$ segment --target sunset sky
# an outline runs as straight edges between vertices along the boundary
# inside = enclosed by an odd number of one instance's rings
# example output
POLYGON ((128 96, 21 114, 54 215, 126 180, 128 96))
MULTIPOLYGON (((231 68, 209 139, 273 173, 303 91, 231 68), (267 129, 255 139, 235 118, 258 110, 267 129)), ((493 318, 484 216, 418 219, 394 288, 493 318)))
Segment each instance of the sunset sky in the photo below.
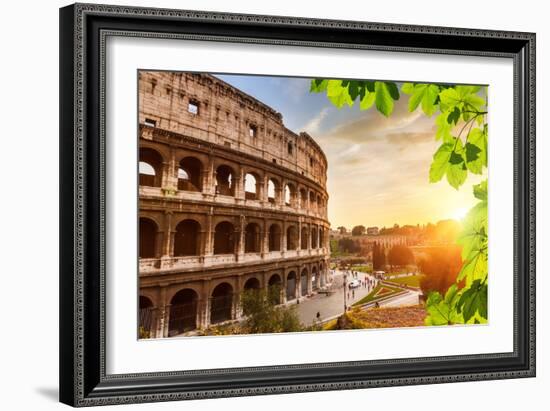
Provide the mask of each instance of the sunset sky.
POLYGON ((253 76, 218 75, 217 76, 282 113, 285 126, 295 132, 306 131, 320 144, 328 159, 329 220, 333 229, 342 225, 350 228, 356 225, 387 227, 395 224, 424 224, 450 218, 460 219, 475 202, 471 187, 486 177, 469 175, 468 180, 458 191, 451 187, 445 179, 437 183, 429 183, 428 174, 433 155, 441 143, 435 140, 435 116, 429 119, 419 109, 411 114, 407 109, 408 96, 402 95, 390 117, 386 118, 373 108, 367 111, 360 111, 357 105, 351 108, 346 106, 339 110, 330 103, 325 94, 309 93, 310 79, 253 76))

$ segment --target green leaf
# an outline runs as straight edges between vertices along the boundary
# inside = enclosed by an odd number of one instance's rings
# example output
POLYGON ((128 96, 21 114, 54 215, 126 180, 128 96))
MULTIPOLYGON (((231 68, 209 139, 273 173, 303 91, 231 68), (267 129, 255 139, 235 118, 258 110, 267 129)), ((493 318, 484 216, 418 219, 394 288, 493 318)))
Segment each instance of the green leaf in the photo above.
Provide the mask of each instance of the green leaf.
POLYGON ((462 313, 465 322, 467 322, 474 317, 477 311, 478 315, 486 320, 487 316, 487 302, 488 288, 486 283, 476 279, 470 286, 470 287, 464 290, 457 304, 457 310, 462 313))
POLYGON ((392 82, 385 82, 387 88, 393 100, 399 100, 400 96, 399 94, 399 90, 396 84, 392 82))
POLYGON ((378 110, 380 112, 387 117, 393 112, 395 96, 395 92, 397 92, 397 98, 399 98, 398 95, 397 87, 392 83, 376 81, 375 84, 375 91, 376 95, 375 99, 375 103, 378 110))
POLYGON ((348 90, 350 97, 352 101, 355 101, 360 92, 359 82, 357 81, 350 81, 348 86, 348 90))
POLYGON ((481 86, 454 86, 456 87, 444 89, 439 95, 440 101, 440 107, 442 111, 449 110, 453 110, 456 108, 460 110, 465 121, 474 116, 476 114, 462 111, 464 108, 468 108, 468 111, 480 111, 485 104, 485 100, 476 94, 480 90, 481 86))
POLYGON ((451 141, 443 143, 438 149, 434 155, 429 174, 429 181, 432 183, 440 181, 443 176, 446 175, 448 181, 451 186, 457 189, 464 183, 467 177, 467 170, 462 153, 463 149, 461 140, 453 137, 451 141))
POLYGON ((426 302, 426 309, 428 313, 428 317, 424 320, 426 325, 449 325, 459 323, 463 323, 464 321, 462 314, 457 309, 457 305, 460 297, 460 293, 455 283, 447 291, 444 298, 437 292, 432 292, 430 293, 426 302))
POLYGON ((446 174, 447 180, 452 187, 458 190, 459 187, 466 181, 467 177, 467 169, 464 160, 459 163, 455 164, 451 164, 448 169, 446 174))
POLYGON ((437 116, 435 122, 437 127, 436 132, 436 141, 441 139, 445 142, 450 142, 452 139, 451 133, 452 127, 448 120, 449 112, 443 112, 437 116))
POLYGON ((421 104, 422 109, 427 116, 430 116, 434 114, 437 108, 435 102, 438 96, 439 92, 439 87, 435 85, 431 84, 418 84, 414 86, 414 90, 409 100, 409 111, 412 112, 421 104))
POLYGON ((374 104, 376 93, 372 92, 369 92, 365 87, 365 92, 364 97, 361 98, 360 103, 360 110, 366 110, 368 109, 374 104))
POLYGON ((326 91, 328 80, 326 79, 315 79, 311 80, 310 92, 314 92, 317 93, 326 91))
POLYGON ((487 201, 481 201, 469 211, 463 222, 463 229, 457 240, 458 244, 462 245, 462 258, 465 263, 476 258, 480 252, 487 254, 487 242, 488 224, 487 201))
POLYGON ((456 106, 449 114, 447 119, 449 124, 453 123, 453 121, 455 125, 459 122, 457 121, 461 118, 460 117, 461 112, 456 106))
POLYGON ((482 174, 483 164, 483 160, 481 157, 482 150, 477 146, 469 142, 465 146, 465 153, 466 163, 467 169, 471 172, 475 174, 482 174))
POLYGON ((405 84, 404 82, 401 88, 401 91, 406 94, 412 94, 414 91, 414 84, 412 83, 406 82, 405 84))
POLYGON ((430 183, 439 182, 446 173, 449 166, 449 160, 454 147, 454 142, 446 142, 441 145, 436 152, 433 157, 432 163, 430 167, 429 178, 430 183))
POLYGON ((487 179, 476 185, 474 185, 473 190, 474 196, 478 199, 483 201, 487 201, 488 199, 488 188, 487 183, 488 185, 488 181, 487 179))
POLYGON ((468 142, 478 147, 480 151, 479 156, 481 163, 481 165, 487 167, 488 163, 488 151, 487 153, 488 146, 487 129, 485 128, 482 130, 478 128, 473 128, 470 132, 468 136, 468 142))
POLYGON ((483 279, 487 276, 488 270, 488 262, 486 245, 485 243, 471 249, 471 250, 467 260, 463 264, 461 271, 457 277, 457 281, 466 280, 466 284, 472 284, 477 279, 483 279))
POLYGON ((343 80, 328 80, 327 89, 327 96, 332 103, 339 109, 343 107, 346 104, 351 107, 353 105, 353 101, 350 96, 347 87, 342 86, 343 80))
POLYGON ((449 88, 444 90, 439 93, 440 103, 440 107, 442 111, 451 111, 457 108, 461 110, 463 106, 462 97, 455 88, 449 88))

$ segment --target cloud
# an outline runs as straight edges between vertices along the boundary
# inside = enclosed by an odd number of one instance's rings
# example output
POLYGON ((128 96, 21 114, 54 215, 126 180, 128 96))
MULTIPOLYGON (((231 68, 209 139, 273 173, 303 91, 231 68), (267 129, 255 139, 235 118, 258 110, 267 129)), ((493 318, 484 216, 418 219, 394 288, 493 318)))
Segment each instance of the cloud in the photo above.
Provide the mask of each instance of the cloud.
POLYGON ((402 131, 409 133, 417 131, 425 132, 427 125, 433 124, 433 120, 426 117, 418 110, 414 112, 410 113, 404 100, 401 100, 396 103, 393 114, 388 118, 379 113, 373 108, 366 112, 358 119, 354 121, 336 125, 325 134, 322 138, 334 138, 348 141, 356 143, 366 143, 379 140, 389 135, 394 135, 402 131))
POLYGON ((313 118, 304 126, 300 129, 312 135, 318 134, 320 129, 321 124, 328 114, 329 112, 329 107, 325 107, 313 118))
POLYGON ((435 131, 433 132, 402 132, 387 134, 384 139, 389 143, 397 147, 400 151, 412 145, 417 145, 426 142, 434 140, 435 131))

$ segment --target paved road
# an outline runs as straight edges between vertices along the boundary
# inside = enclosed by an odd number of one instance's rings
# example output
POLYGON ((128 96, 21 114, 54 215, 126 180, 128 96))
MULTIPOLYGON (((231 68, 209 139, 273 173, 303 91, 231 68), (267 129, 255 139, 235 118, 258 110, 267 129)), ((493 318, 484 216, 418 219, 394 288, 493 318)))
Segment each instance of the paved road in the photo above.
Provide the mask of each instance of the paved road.
MULTIPOLYGON (((336 270, 333 279, 332 289, 333 293, 328 296, 324 294, 317 294, 309 298, 300 298, 300 302, 297 306, 300 321, 306 326, 315 323, 317 311, 321 316, 321 321, 341 314, 344 312, 343 272, 336 270)), ((406 294, 392 298, 380 303, 380 306, 391 307, 413 305, 418 304, 418 298, 419 292, 414 291, 410 291, 406 294)), ((348 307, 365 296, 369 294, 372 288, 361 287, 357 288, 353 292, 349 289, 349 297, 347 300, 348 307)), ((361 281, 367 278, 374 279, 369 274, 358 272, 356 277, 361 281)), ((348 275, 346 282, 350 282, 350 276, 348 275)))
POLYGON ((419 302, 419 298, 420 292, 414 291, 409 290, 407 294, 401 295, 387 300, 382 302, 380 302, 380 306, 385 307, 393 307, 404 306, 417 305, 419 302))
MULTIPOLYGON (((301 298, 300 302, 297 306, 300 320, 304 325, 310 325, 315 322, 317 312, 321 313, 321 320, 336 316, 344 312, 343 272, 336 270, 333 279, 332 289, 333 293, 328 296, 324 294, 317 294, 309 298, 301 298)), ((372 288, 361 287, 357 288, 353 292, 349 289, 349 298, 347 301, 348 307, 370 293, 372 288)), ((368 274, 358 272, 357 277, 361 282, 366 278, 371 278, 368 274)), ((348 275, 346 282, 350 282, 350 276, 348 275)))

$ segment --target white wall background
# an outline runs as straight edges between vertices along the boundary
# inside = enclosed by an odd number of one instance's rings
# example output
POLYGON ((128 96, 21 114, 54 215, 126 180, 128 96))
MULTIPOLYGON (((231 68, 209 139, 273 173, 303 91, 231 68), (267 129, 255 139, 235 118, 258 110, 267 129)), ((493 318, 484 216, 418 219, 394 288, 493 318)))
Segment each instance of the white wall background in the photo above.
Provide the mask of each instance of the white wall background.
MULTIPOLYGON (((0 79, 1 147, 0 175, 2 180, 0 240, 2 290, 0 322, 1 331, 0 350, 1 408, 47 410, 65 407, 57 402, 58 358, 58 121, 58 7, 65 5, 63 1, 31 1, 3 3, 3 19, 0 25, 2 58, 0 79)), ((351 0, 300 2, 289 0, 266 2, 239 0, 197 0, 113 1, 117 4, 295 16, 526 31, 537 32, 538 156, 538 247, 540 263, 550 243, 544 236, 550 228, 548 216, 542 211, 550 207, 547 181, 550 171, 544 156, 550 149, 550 126, 543 121, 550 107, 547 97, 550 54, 550 30, 543 2, 532 0, 517 2, 463 0, 459 2, 394 0, 390 2, 359 2, 351 0)), ((550 284, 543 265, 538 263, 538 378, 530 379, 422 386, 195 401, 191 402, 132 405, 116 409, 172 409, 176 407, 196 410, 233 409, 292 409, 303 407, 325 410, 345 407, 355 409, 439 409, 452 410, 517 409, 529 404, 532 410, 546 409, 544 390, 550 386, 548 345, 550 325, 546 321, 550 303, 544 296, 550 284)))

